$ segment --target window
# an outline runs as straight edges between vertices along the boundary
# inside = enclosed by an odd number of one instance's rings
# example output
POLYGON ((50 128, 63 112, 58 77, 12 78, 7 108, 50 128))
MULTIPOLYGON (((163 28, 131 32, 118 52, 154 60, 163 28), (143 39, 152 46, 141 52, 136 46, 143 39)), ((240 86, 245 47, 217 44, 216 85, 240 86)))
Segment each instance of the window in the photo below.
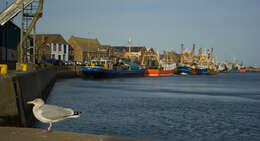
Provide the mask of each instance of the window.
POLYGON ((62 46, 63 45, 59 44, 59 51, 62 51, 62 46))
POLYGON ((52 59, 55 59, 55 54, 52 54, 52 59))
POLYGON ((58 55, 58 60, 61 60, 61 55, 58 55))
POLYGON ((34 50, 32 49, 34 48, 30 48, 30 55, 33 55, 34 50))
POLYGON ((57 44, 53 43, 53 51, 56 51, 56 45, 57 44))
POLYGON ((64 45, 64 54, 66 54, 66 45, 64 45))
POLYGON ((31 48, 33 45, 34 47, 34 40, 33 39, 29 39, 30 43, 31 48))

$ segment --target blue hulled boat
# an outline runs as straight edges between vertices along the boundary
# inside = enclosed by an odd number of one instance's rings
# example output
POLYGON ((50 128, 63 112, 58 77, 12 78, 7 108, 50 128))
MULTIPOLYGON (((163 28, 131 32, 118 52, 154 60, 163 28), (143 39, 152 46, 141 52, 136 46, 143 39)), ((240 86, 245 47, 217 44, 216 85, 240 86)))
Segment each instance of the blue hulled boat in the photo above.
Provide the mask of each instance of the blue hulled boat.
POLYGON ((187 65, 179 65, 177 71, 178 74, 185 75, 191 75, 192 73, 192 67, 187 65))
POLYGON ((209 73, 209 69, 204 67, 200 68, 197 69, 199 75, 208 75, 209 73))
POLYGON ((126 62, 122 63, 119 65, 115 65, 110 61, 92 61, 96 63, 94 64, 88 65, 84 67, 82 67, 82 71, 85 75, 86 76, 92 78, 104 78, 123 77, 131 77, 144 76, 145 69, 140 68, 138 65, 134 64, 131 62, 126 62))

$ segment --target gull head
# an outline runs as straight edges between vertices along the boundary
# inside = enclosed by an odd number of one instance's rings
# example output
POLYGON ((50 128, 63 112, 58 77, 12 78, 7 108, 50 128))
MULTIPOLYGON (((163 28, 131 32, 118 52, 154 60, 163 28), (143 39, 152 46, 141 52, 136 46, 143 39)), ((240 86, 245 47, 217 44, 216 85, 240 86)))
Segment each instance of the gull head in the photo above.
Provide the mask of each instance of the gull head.
POLYGON ((44 105, 44 101, 40 98, 37 98, 32 101, 27 101, 27 104, 31 104, 38 105, 39 106, 44 105))

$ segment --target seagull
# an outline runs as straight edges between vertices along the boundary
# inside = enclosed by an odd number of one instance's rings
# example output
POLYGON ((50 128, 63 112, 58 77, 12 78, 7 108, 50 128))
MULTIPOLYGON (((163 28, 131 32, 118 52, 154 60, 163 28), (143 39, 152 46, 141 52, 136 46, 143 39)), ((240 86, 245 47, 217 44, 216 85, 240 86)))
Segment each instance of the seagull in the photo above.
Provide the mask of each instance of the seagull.
POLYGON ((73 109, 60 107, 58 106, 45 104, 43 100, 41 98, 37 98, 32 101, 27 101, 27 104, 34 104, 33 109, 33 113, 36 118, 37 119, 42 122, 45 123, 49 123, 48 131, 50 131, 52 127, 52 123, 58 122, 68 118, 76 118, 80 117, 81 112, 77 112, 72 110, 73 109))

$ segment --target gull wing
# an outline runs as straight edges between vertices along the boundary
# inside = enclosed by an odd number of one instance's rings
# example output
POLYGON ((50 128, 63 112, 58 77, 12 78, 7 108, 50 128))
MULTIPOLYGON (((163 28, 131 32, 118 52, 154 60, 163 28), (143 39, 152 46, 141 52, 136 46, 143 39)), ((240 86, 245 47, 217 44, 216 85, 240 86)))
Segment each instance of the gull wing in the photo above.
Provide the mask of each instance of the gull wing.
POLYGON ((43 117, 50 120, 61 120, 66 118, 70 118, 69 117, 74 115, 74 111, 72 109, 66 108, 61 107, 53 105, 46 105, 46 104, 42 106, 39 109, 39 111, 42 116, 43 117))

